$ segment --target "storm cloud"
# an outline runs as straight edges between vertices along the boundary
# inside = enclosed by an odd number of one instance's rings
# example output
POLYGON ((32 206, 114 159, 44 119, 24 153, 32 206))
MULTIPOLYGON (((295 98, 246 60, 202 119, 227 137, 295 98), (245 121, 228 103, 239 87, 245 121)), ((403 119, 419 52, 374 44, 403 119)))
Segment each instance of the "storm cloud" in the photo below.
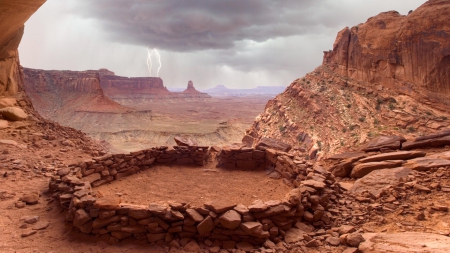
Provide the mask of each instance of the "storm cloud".
POLYGON ((278 1, 268 0, 230 0, 214 1, 196 0, 156 0, 152 1, 132 0, 98 0, 94 1, 88 0, 79 0, 76 9, 81 16, 97 19, 111 40, 138 45, 149 46, 171 51, 190 51, 212 49, 226 49, 233 48, 237 42, 247 40, 261 42, 280 37, 285 37, 302 34, 308 31, 312 26, 316 26, 321 19, 316 13, 324 0, 310 0, 304 1, 282 0, 278 1))
POLYGON ((396 10, 404 15, 420 6, 426 0, 339 0, 136 0, 48 0, 41 8, 26 24, 25 34, 20 46, 21 64, 26 67, 45 69, 58 69, 81 70, 107 68, 119 75, 128 76, 147 76, 156 75, 147 69, 147 47, 158 49, 161 55, 162 65, 160 76, 168 87, 184 87, 188 80, 193 80, 196 87, 206 88, 221 84, 234 88, 250 88, 260 85, 279 85, 283 86, 311 71, 322 63, 323 51, 331 49, 337 33, 346 26, 354 26, 383 11, 396 10))

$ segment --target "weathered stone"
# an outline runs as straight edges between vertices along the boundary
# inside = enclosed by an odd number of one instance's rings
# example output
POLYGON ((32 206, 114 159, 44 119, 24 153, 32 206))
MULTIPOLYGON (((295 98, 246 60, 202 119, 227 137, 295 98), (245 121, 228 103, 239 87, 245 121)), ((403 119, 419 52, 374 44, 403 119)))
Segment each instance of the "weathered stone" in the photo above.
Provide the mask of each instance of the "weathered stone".
POLYGON ((263 229, 263 225, 259 222, 243 222, 242 224, 241 222, 240 228, 246 232, 247 234, 254 235, 258 235, 262 233, 263 229))
POLYGON ((401 144, 407 140, 404 137, 400 136, 382 136, 375 139, 371 140, 363 150, 367 152, 374 151, 378 151, 381 149, 389 149, 396 150, 401 148, 401 144))
POLYGON ((186 209, 186 212, 190 218, 192 218, 195 222, 199 222, 203 221, 204 217, 196 211, 193 209, 186 209))
POLYGON ((327 238, 326 241, 329 245, 334 246, 339 246, 340 244, 340 240, 339 238, 330 236, 330 237, 327 238))
POLYGON ((321 246, 320 245, 320 244, 318 240, 314 239, 313 239, 309 241, 308 241, 305 246, 308 247, 312 247, 310 248, 315 247, 321 246))
POLYGON ((302 196, 302 193, 300 189, 296 188, 292 190, 287 194, 286 193, 285 199, 290 203, 293 205, 297 205, 300 204, 302 196))
POLYGON ((422 192, 430 193, 431 191, 430 189, 426 187, 419 184, 416 184, 412 187, 415 189, 419 191, 424 191, 422 192))
POLYGON ((152 214, 161 215, 165 215, 167 212, 167 207, 162 205, 160 205, 156 203, 150 203, 148 207, 148 209, 152 214))
POLYGON ((406 160, 419 157, 423 157, 427 154, 426 153, 422 151, 399 151, 395 152, 383 153, 376 155, 370 156, 360 160, 361 163, 374 162, 390 160, 406 160))
POLYGON ((302 181, 301 184, 306 186, 308 187, 312 187, 312 188, 320 190, 325 188, 326 184, 325 183, 313 180, 304 180, 306 181, 302 181))
POLYGON ((40 217, 38 216, 27 216, 23 217, 20 219, 24 221, 24 223, 29 224, 33 224, 37 222, 37 220, 38 222, 40 217))
POLYGON ((199 233, 200 236, 204 236, 206 235, 213 230, 215 226, 214 223, 213 219, 209 216, 208 217, 204 219, 201 223, 198 224, 197 229, 199 233))
POLYGON ((19 200, 24 202, 29 205, 33 205, 37 204, 39 200, 39 196, 38 193, 31 193, 27 194, 24 194, 19 200))
POLYGON ((229 210, 219 217, 219 221, 223 227, 233 230, 239 227, 239 226, 241 222, 241 215, 237 212, 233 210, 229 210))
POLYGON ((286 243, 295 243, 304 239, 303 234, 304 236, 305 232, 299 229, 295 228, 292 228, 287 231, 286 232, 285 237, 284 239, 286 243))
POLYGON ((99 173, 95 173, 91 174, 82 178, 83 181, 86 181, 92 184, 94 182, 101 179, 101 174, 99 173))
POLYGON ((104 227, 110 224, 111 223, 120 221, 120 216, 115 216, 105 219, 100 219, 98 218, 94 220, 93 224, 93 228, 95 229, 104 227))
POLYGON ((218 214, 220 214, 232 209, 237 205, 235 204, 227 203, 225 202, 214 201, 206 203, 203 205, 208 209, 213 211, 218 214))
POLYGON ((359 233, 352 233, 347 235, 347 244, 353 247, 358 247, 360 243, 364 242, 365 240, 361 234, 359 233))
POLYGON ((439 147, 443 147, 447 145, 450 145, 450 136, 444 136, 446 137, 440 137, 442 138, 424 140, 422 141, 406 142, 402 145, 402 149, 407 150, 415 149, 420 148, 428 148, 439 147))
POLYGON ((350 225, 341 225, 338 230, 339 235, 352 233, 356 231, 355 227, 350 225))
POLYGON ((40 221, 36 223, 32 228, 34 230, 43 230, 49 227, 50 223, 45 221, 40 221))
POLYGON ((269 208, 269 206, 265 204, 264 203, 264 202, 260 200, 257 200, 252 203, 252 204, 248 206, 249 211, 252 212, 260 212, 265 210, 269 208))
POLYGON ((264 150, 268 149, 279 150, 285 152, 287 152, 293 147, 290 145, 275 139, 263 137, 256 146, 255 149, 260 150, 264 150))
POLYGON ((350 175, 352 177, 357 178, 361 178, 365 176, 371 172, 376 170, 392 168, 400 167, 403 163, 405 161, 401 160, 387 160, 389 161, 375 162, 371 162, 359 164, 354 167, 350 175))
POLYGON ((0 114, 3 115, 4 118, 11 121, 20 121, 25 120, 28 116, 21 108, 15 107, 6 107, 1 109, 0 110, 0 114))
POLYGON ((427 171, 433 168, 445 167, 450 166, 450 160, 436 158, 422 157, 421 158, 417 158, 410 160, 407 161, 404 165, 405 168, 408 168, 413 170, 422 171, 427 171))
POLYGON ((388 169, 378 170, 374 171, 362 178, 357 180, 351 188, 350 191, 351 194, 358 195, 366 191, 370 192, 370 193, 378 198, 382 190, 391 186, 395 185, 402 179, 407 177, 412 171, 406 168, 401 167, 399 168, 388 169))
POLYGON ((86 213, 84 209, 79 209, 75 212, 74 221, 73 219, 73 224, 75 227, 79 227, 87 222, 91 220, 91 219, 90 215, 86 213))
POLYGON ((146 206, 136 206, 131 208, 128 211, 128 215, 133 218, 138 220, 145 219, 151 216, 150 210, 146 209, 146 206))
POLYGON ((180 137, 176 136, 178 137, 174 137, 174 139, 178 146, 184 146, 188 147, 193 146, 198 146, 197 142, 190 138, 186 137, 180 137))
POLYGON ((121 198, 114 196, 107 196, 105 197, 99 198, 95 201, 94 206, 94 208, 101 209, 116 210, 120 209, 121 198))
POLYGON ((447 253, 450 245, 450 237, 433 233, 409 232, 402 232, 400 233, 370 233, 362 234, 366 241, 359 245, 359 249, 363 252, 424 252, 443 253, 447 253))
POLYGON ((346 177, 350 174, 353 167, 353 164, 361 158, 362 157, 356 157, 352 158, 349 158, 345 159, 336 165, 331 168, 331 170, 334 176, 339 177, 346 177))
POLYGON ((239 204, 235 207, 234 206, 234 210, 243 215, 243 214, 247 214, 249 211, 249 210, 245 205, 239 204))

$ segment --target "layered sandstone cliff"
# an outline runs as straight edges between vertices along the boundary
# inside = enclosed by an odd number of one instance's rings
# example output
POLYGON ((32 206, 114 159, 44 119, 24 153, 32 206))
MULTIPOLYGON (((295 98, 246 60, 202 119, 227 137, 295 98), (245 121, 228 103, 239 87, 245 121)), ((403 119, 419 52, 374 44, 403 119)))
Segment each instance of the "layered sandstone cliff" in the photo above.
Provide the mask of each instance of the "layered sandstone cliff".
POLYGON ((450 26, 447 20, 450 15, 450 1, 431 0, 427 2, 407 16, 403 16, 394 11, 385 12, 369 19, 363 24, 350 28, 346 28, 339 32, 333 50, 325 52, 322 65, 304 77, 296 80, 281 94, 267 104, 265 112, 258 116, 252 127, 248 130, 243 140, 246 144, 254 146, 262 137, 269 137, 285 141, 294 147, 293 152, 311 158, 328 155, 363 145, 369 139, 382 135, 418 136, 448 127, 450 122, 450 75, 450 26))
POLYGON ((28 95, 37 109, 45 114, 46 111, 53 111, 69 109, 73 111, 111 112, 120 113, 124 113, 131 110, 115 102, 104 96, 102 88, 100 86, 99 72, 94 70, 82 71, 72 71, 42 70, 23 68, 24 84, 25 89, 28 95))
POLYGON ((417 89, 423 87, 427 91, 450 94, 450 24, 448 20, 450 14, 449 1, 443 0, 433 0, 427 2, 419 8, 406 16, 401 15, 395 11, 384 12, 367 20, 367 22, 351 28, 346 27, 339 32, 332 51, 325 52, 323 63, 341 75, 372 84, 379 84, 389 87, 394 87, 403 83, 409 83, 417 89))
POLYGON ((6 22, 1 22, 0 27, 0 96, 14 95, 21 89, 22 81, 20 66, 18 48, 24 32, 24 24, 29 18, 46 0, 2 0, 0 4, 0 18, 6 22))

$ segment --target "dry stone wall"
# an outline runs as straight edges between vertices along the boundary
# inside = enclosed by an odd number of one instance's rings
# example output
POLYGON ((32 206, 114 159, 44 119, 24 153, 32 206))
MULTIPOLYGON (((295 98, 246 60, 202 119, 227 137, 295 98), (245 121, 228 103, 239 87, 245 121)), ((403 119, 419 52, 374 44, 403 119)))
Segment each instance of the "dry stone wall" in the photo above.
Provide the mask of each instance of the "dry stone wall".
POLYGON ((209 153, 209 147, 190 147, 174 146, 173 148, 165 147, 152 148, 152 149, 135 152, 128 154, 121 154, 109 155, 85 162, 79 165, 75 170, 79 170, 84 180, 92 184, 93 187, 97 187, 103 184, 108 183, 135 173, 142 170, 148 169, 155 164, 189 164, 202 166, 207 158, 209 153))
POLYGON ((113 242, 130 237, 147 240, 151 243, 177 245, 185 238, 195 239, 209 246, 218 246, 224 248, 233 248, 237 245, 258 245, 276 243, 283 240, 291 242, 303 240, 304 236, 308 236, 305 232, 320 228, 328 229, 340 222, 335 215, 338 197, 336 195, 340 190, 332 175, 319 167, 313 168, 300 161, 294 161, 286 153, 269 150, 262 151, 244 148, 239 150, 224 148, 217 156, 219 160, 233 163, 239 169, 240 161, 253 162, 257 165, 271 165, 281 176, 289 173, 291 180, 295 173, 306 179, 301 182, 295 183, 286 179, 291 184, 296 186, 282 200, 256 201, 249 206, 225 201, 209 202, 198 208, 185 203, 153 203, 149 205, 139 205, 122 203, 119 197, 114 196, 97 198, 92 190, 93 187, 130 175, 159 163, 170 164, 194 164, 201 167, 209 155, 209 149, 205 147, 177 147, 173 149, 162 147, 128 154, 110 155, 79 164, 70 168, 62 169, 52 179, 49 185, 60 205, 67 210, 66 220, 83 233, 102 235, 108 234, 113 242), (306 166, 296 166, 302 164, 306 166))
POLYGON ((265 167, 267 163, 266 162, 266 156, 265 151, 257 150, 252 148, 244 147, 235 147, 225 146, 216 157, 220 166, 226 168, 233 169, 250 170, 261 169, 265 167))

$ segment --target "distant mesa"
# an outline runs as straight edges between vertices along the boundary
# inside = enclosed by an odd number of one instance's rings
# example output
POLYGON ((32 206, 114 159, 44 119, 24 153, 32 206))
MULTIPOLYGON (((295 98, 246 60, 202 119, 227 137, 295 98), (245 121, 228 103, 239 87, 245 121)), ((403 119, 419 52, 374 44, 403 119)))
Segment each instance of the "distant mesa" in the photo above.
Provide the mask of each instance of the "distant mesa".
POLYGON ((182 92, 182 93, 189 94, 207 94, 196 90, 192 81, 191 80, 188 82, 187 89, 182 92))

